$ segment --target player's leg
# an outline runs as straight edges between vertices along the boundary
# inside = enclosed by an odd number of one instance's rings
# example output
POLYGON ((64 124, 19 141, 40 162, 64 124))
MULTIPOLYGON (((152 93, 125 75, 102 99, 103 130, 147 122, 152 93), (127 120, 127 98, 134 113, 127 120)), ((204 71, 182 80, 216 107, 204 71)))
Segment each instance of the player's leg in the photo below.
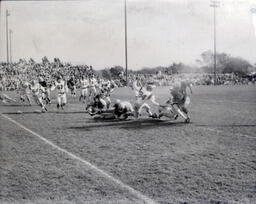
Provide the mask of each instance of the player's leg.
POLYGON ((61 95, 59 93, 57 96, 57 108, 58 110, 61 106, 61 95))
POLYGON ((107 109, 109 109, 111 104, 111 100, 109 96, 108 95, 105 99, 107 105, 107 109))
POLYGON ((96 86, 92 87, 92 97, 95 97, 97 93, 96 87, 94 87, 96 86))
POLYGON ((139 110, 141 106, 141 104, 136 102, 135 103, 133 107, 134 111, 134 117, 137 118, 139 117, 139 110))
POLYGON ((25 102, 25 94, 21 93, 20 96, 20 100, 23 102, 25 102))
POLYGON ((66 106, 67 100, 66 93, 64 93, 63 95, 62 93, 61 100, 61 107, 63 111, 65 104, 66 106))
POLYGON ((177 104, 173 104, 173 109, 174 107, 175 112, 183 118, 185 119, 185 122, 189 122, 190 120, 187 114, 181 110, 180 106, 177 104))
POLYGON ((30 94, 25 94, 25 96, 28 101, 30 106, 32 105, 30 96, 28 95, 30 94))
POLYGON ((76 86, 74 86, 73 89, 73 95, 75 99, 76 97, 76 86))
POLYGON ((35 98, 36 103, 42 108, 42 111, 47 111, 47 109, 43 103, 43 100, 41 96, 36 95, 35 98))
POLYGON ((81 93, 79 99, 80 102, 84 97, 84 90, 85 89, 81 88, 81 93))
POLYGON ((40 97, 44 100, 46 100, 46 96, 45 92, 42 92, 42 97, 40 97))
POLYGON ((149 116, 150 117, 154 116, 153 115, 151 111, 151 110, 150 106, 146 103, 143 103, 140 107, 138 112, 140 116, 143 109, 145 109, 149 116))
POLYGON ((86 88, 84 89, 83 98, 83 103, 85 103, 87 98, 88 93, 88 89, 86 88))
POLYGON ((102 110, 106 110, 107 108, 107 103, 104 99, 100 98, 99 100, 100 104, 99 102, 99 107, 98 108, 102 110))
POLYGON ((159 108, 159 116, 157 117, 162 118, 160 117, 164 116, 170 119, 177 119, 177 115, 178 116, 175 111, 172 106, 167 106, 159 108))
POLYGON ((46 91, 45 95, 46 93, 46 103, 49 104, 51 103, 50 96, 50 91, 47 87, 46 91))

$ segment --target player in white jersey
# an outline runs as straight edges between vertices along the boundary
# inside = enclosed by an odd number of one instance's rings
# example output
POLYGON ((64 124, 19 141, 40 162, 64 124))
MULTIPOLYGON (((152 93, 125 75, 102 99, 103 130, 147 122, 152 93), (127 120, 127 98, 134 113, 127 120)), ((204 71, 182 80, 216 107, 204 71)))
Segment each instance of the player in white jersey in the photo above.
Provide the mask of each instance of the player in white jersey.
POLYGON ((26 98, 28 100, 29 104, 30 105, 31 105, 30 92, 30 90, 31 84, 30 84, 26 81, 24 82, 22 82, 20 86, 19 92, 20 96, 20 100, 24 102, 25 102, 26 98))
POLYGON ((81 90, 81 94, 79 100, 80 101, 83 99, 84 104, 86 99, 88 96, 88 94, 89 84, 90 86, 88 78, 83 76, 82 77, 80 81, 81 90))
POLYGON ((95 79, 94 75, 90 75, 92 76, 89 76, 89 83, 88 96, 90 97, 90 101, 93 100, 97 93, 96 86, 97 88, 98 84, 96 78, 95 79))
POLYGON ((135 94, 135 99, 137 100, 138 99, 140 90, 142 86, 141 82, 137 76, 133 81, 132 86, 132 88, 135 94))
POLYGON ((66 93, 68 92, 68 88, 66 82, 61 78, 63 77, 59 76, 58 75, 57 80, 53 86, 51 87, 51 91, 54 91, 52 90, 57 89, 57 106, 58 110, 60 107, 63 111, 65 104, 66 106, 67 100, 66 93))
POLYGON ((153 89, 151 85, 147 85, 146 87, 142 87, 139 92, 139 95, 134 105, 135 115, 136 119, 139 115, 141 115, 142 110, 145 109, 149 116, 150 117, 155 118, 158 116, 155 113, 153 114, 150 107, 146 102, 147 101, 151 101, 153 105, 159 106, 159 102, 158 104, 155 100, 155 97, 152 92, 153 89))
POLYGON ((47 111, 47 109, 43 103, 42 96, 42 92, 45 92, 44 88, 37 82, 35 81, 37 80, 32 80, 30 87, 30 89, 32 93, 33 98, 36 104, 38 104, 42 109, 42 111, 47 111))
POLYGON ((102 82, 101 85, 100 91, 99 91, 102 96, 102 99, 106 102, 107 106, 107 109, 109 109, 111 102, 110 96, 112 92, 113 92, 115 87, 117 87, 116 83, 112 80, 111 81, 107 80, 106 82, 102 82))

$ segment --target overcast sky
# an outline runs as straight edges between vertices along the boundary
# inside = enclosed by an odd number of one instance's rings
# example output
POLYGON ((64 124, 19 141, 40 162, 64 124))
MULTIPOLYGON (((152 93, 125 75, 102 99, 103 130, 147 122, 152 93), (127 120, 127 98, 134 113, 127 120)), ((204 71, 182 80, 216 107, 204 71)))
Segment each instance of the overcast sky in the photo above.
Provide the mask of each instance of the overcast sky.
MULTIPOLYGON (((13 59, 25 58, 29 60, 30 56, 39 62, 44 55, 52 60, 55 56, 66 62, 85 63, 98 69, 115 65, 124 65, 124 0, 85 0, 83 1, 1 1, 0 61, 6 61, 5 9, 9 10, 11 14, 9 18, 9 27, 13 30, 12 41, 13 59)), ((142 67, 165 66, 169 65, 173 62, 181 62, 193 65, 203 51, 213 48, 213 9, 209 6, 211 0, 127 0, 128 34, 128 64, 130 69, 137 69, 142 67)), ((235 56, 240 56, 248 60, 252 63, 256 63, 256 14, 251 13, 251 8, 256 6, 255 0, 220 0, 220 6, 217 10, 217 52, 225 52, 235 56)))

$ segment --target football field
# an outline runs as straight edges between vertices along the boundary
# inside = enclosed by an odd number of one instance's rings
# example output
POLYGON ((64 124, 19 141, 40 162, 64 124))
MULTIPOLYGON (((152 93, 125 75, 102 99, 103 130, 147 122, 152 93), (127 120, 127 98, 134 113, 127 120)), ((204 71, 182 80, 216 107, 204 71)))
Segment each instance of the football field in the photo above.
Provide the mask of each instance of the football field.
MULTIPOLYGON (((166 117, 160 120, 148 118, 145 113, 137 120, 130 118, 126 121, 94 119, 89 115, 85 113, 85 105, 69 97, 65 111, 57 111, 55 101, 47 107, 48 113, 38 113, 34 111, 41 108, 34 105, 31 107, 20 102, 0 105, 0 150, 1 178, 0 203, 90 203, 94 204, 159 203, 165 204, 170 203, 256 203, 256 86, 197 86, 193 88, 194 93, 190 95, 191 103, 189 107, 192 122, 186 125, 180 117, 175 121, 169 121, 166 117)), ((113 101, 117 98, 134 102, 134 96, 131 88, 117 88, 113 94, 113 101)), ((157 100, 163 104, 168 98, 168 87, 158 87, 154 90, 157 100)), ((8 95, 15 97, 15 93, 9 92, 8 95)))

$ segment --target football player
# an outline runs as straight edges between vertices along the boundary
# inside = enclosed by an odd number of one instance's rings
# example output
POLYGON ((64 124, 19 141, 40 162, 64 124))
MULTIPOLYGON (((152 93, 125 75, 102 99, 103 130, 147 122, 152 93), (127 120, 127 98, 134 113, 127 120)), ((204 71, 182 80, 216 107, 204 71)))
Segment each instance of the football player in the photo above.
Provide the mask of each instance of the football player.
POLYGON ((190 99, 187 94, 187 88, 189 88, 192 95, 192 85, 190 82, 186 81, 181 81, 170 88, 170 92, 171 96, 169 100, 169 103, 171 103, 176 113, 186 120, 184 121, 187 123, 191 122, 190 121, 190 119, 187 107, 190 102, 190 99))
POLYGON ((50 88, 49 88, 47 83, 46 80, 43 79, 43 77, 39 77, 39 84, 44 88, 44 92, 42 92, 42 97, 44 101, 45 99, 46 103, 46 104, 50 104, 51 103, 50 96, 50 88))
POLYGON ((155 97, 152 92, 153 88, 151 85, 147 85, 146 87, 142 87, 139 91, 139 96, 138 96, 136 101, 134 105, 135 115, 135 116, 137 119, 139 115, 141 115, 142 110, 145 109, 149 116, 150 117, 155 118, 159 117, 155 114, 157 113, 152 114, 150 106, 145 102, 147 101, 151 101, 153 105, 158 106, 159 106, 159 103, 155 101, 155 97))
POLYGON ((52 90, 57 89, 57 106, 58 110, 60 107, 63 111, 64 110, 64 106, 67 104, 67 100, 66 93, 68 92, 68 88, 66 82, 61 78, 63 77, 59 76, 58 75, 57 80, 53 86, 52 85, 51 91, 54 91, 52 90))
POLYGON ((45 92, 44 86, 43 88, 36 80, 32 80, 31 84, 30 89, 32 93, 33 98, 36 104, 37 104, 41 107, 43 112, 46 111, 47 111, 47 109, 45 105, 43 103, 42 96, 42 92, 45 92))
POLYGON ((25 102, 27 98, 27 102, 28 100, 30 107, 31 105, 30 92, 30 88, 31 84, 29 82, 25 81, 23 82, 21 82, 19 89, 19 91, 18 91, 20 95, 20 100, 24 102, 25 102))
POLYGON ((141 81, 140 81, 138 77, 134 77, 136 78, 134 79, 132 84, 132 88, 135 94, 135 99, 137 100, 139 96, 140 90, 142 87, 141 81))
POLYGON ((73 74, 67 82, 67 85, 71 92, 71 96, 72 98, 76 98, 76 83, 77 85, 76 80, 73 74))
POLYGON ((117 99, 113 107, 114 107, 114 114, 116 118, 120 119, 124 119, 124 120, 128 118, 128 116, 134 116, 134 109, 131 103, 127 101, 121 101, 118 99, 117 99))
POLYGON ((92 73, 89 77, 89 82, 88 95, 90 99, 90 101, 92 101, 96 95, 97 93, 96 86, 97 88, 97 81, 93 74, 92 73))
POLYGON ((84 76, 83 75, 80 81, 81 90, 81 94, 79 100, 80 102, 83 98, 83 102, 84 104, 87 96, 88 98, 88 94, 89 82, 88 78, 84 76))

